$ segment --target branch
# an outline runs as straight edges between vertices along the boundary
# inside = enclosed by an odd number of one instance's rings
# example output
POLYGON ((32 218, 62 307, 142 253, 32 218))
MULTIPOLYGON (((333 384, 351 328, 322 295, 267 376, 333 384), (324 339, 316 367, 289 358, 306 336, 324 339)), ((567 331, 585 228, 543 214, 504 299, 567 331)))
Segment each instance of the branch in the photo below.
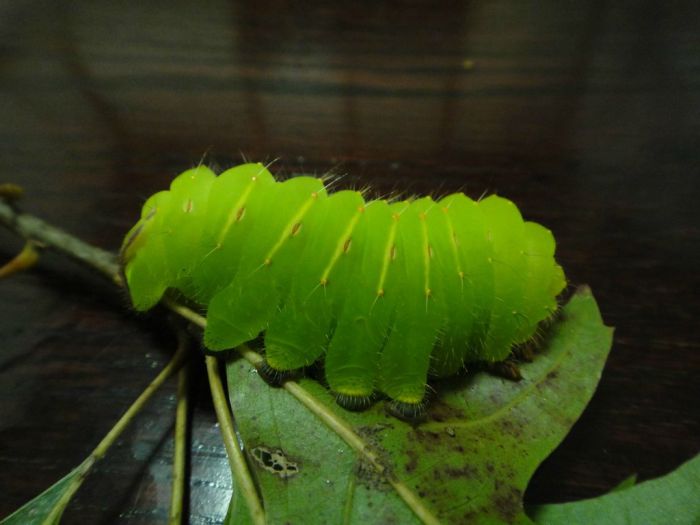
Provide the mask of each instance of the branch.
POLYGON ((173 478, 171 496, 171 504, 169 516, 169 525, 180 525, 182 522, 182 514, 185 489, 187 430, 189 406, 189 373, 188 366, 184 366, 180 371, 178 377, 177 402, 174 445, 173 474, 173 478))
POLYGON ((118 258, 115 254, 90 245, 71 235, 49 224, 34 216, 21 213, 7 203, 0 201, 0 223, 26 240, 31 242, 40 247, 53 249, 73 259, 98 271, 120 286, 124 285, 119 272, 118 258))

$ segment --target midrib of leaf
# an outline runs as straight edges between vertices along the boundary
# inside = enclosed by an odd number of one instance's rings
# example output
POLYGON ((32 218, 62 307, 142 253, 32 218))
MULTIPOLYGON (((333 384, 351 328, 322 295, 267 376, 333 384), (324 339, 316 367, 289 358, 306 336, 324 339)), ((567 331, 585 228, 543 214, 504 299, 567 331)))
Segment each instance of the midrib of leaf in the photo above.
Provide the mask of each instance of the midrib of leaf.
MULTIPOLYGON (((370 462, 377 471, 385 477, 395 491, 420 520, 427 525, 437 525, 441 523, 424 504, 418 496, 401 481, 390 475, 386 475, 387 468, 378 458, 368 443, 354 431, 348 422, 334 413, 319 400, 295 381, 286 381, 282 387, 352 448, 370 462)), ((183 306, 168 300, 167 306, 204 330, 207 324, 206 318, 183 306)), ((263 359, 258 353, 243 345, 237 349, 244 359, 254 366, 259 366, 263 359)))

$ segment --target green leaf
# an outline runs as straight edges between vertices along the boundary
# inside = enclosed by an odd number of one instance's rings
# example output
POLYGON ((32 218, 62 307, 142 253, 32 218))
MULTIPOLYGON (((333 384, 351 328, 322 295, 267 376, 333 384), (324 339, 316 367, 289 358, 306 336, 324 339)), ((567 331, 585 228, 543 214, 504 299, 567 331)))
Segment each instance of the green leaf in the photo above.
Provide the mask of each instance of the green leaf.
POLYGON ((617 485, 610 490, 611 493, 614 492, 625 490, 634 486, 637 482, 637 475, 633 474, 626 478, 617 485))
POLYGON ((70 500, 70 497, 76 488, 75 483, 84 471, 84 464, 82 464, 67 475, 1 521, 0 525, 54 525, 59 523, 62 514, 70 500))
MULTIPOLYGON (((522 495, 537 466, 559 444, 583 410, 595 390, 611 345, 612 330, 604 326, 590 290, 582 287, 563 310, 559 321, 551 327, 545 346, 534 361, 521 367, 524 379, 517 383, 480 373, 436 384, 440 396, 432 403, 426 423, 413 427, 386 414, 381 402, 365 412, 351 413, 337 407, 327 389, 308 378, 299 382, 324 408, 325 414, 352 427, 366 450, 375 454, 385 471, 381 475, 364 454, 352 447, 284 389, 271 389, 258 377, 256 371, 242 359, 232 359, 227 366, 229 394, 235 418, 270 523, 418 523, 422 522, 466 523, 531 523, 523 511, 522 495)), ((234 496, 228 522, 247 519, 244 506, 234 496)))
POLYGON ((544 505, 531 508, 527 510, 538 524, 544 525, 605 523, 607 525, 634 525, 642 523, 646 525, 665 525, 671 523, 675 525, 697 525, 700 521, 700 454, 668 475, 633 486, 623 490, 617 490, 596 498, 569 503, 544 505))

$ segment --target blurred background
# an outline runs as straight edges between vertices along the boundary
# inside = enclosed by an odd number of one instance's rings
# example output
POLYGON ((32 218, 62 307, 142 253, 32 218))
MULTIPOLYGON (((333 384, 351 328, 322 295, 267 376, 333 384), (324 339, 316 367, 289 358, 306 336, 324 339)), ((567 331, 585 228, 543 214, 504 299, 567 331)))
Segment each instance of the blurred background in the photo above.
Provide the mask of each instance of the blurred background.
MULTIPOLYGON (((524 1, 460 2, 214 2, 21 1, 0 3, 0 180, 20 183, 27 190, 23 208, 103 248, 116 250, 147 196, 166 186, 174 175, 202 161, 223 170, 246 159, 273 163, 272 172, 284 176, 299 172, 342 175, 338 187, 370 186, 378 192, 500 194, 516 201, 526 218, 547 224, 558 239, 558 257, 572 285, 590 284, 608 325, 616 326, 615 342, 597 394, 565 442, 538 471, 525 497, 528 502, 562 501, 600 495, 633 472, 643 480, 666 473, 700 451, 700 341, 697 334, 700 299, 700 182, 700 10, 696 2, 524 1)), ((0 518, 47 487, 85 457, 166 360, 173 344, 159 320, 129 314, 126 299, 88 271, 55 255, 46 255, 37 269, 0 283, 0 518)), ((174 396, 172 381, 131 427, 77 495, 66 516, 66 523, 156 523, 168 515, 174 396)), ((193 427, 190 502, 191 524, 221 523, 231 492, 231 481, 205 385, 201 383, 193 427)), ((0 257, 6 261, 22 246, 20 241, 0 230, 0 257)))

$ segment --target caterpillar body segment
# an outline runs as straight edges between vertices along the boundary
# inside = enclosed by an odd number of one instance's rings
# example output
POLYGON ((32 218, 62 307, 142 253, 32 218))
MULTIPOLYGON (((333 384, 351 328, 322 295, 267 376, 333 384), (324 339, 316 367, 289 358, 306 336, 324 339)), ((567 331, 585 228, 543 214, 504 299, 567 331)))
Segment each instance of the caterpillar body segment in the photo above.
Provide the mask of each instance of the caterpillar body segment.
POLYGON ((378 390, 409 411, 422 404, 428 375, 448 376, 457 372, 469 361, 506 359, 514 345, 531 340, 541 322, 556 312, 556 297, 565 285, 564 272, 554 259, 555 242, 550 232, 538 224, 524 221, 514 203, 493 195, 477 203, 460 193, 435 201, 429 197, 390 203, 380 200, 366 202, 358 191, 341 191, 328 194, 321 179, 300 176, 279 183, 261 164, 245 164, 216 175, 206 167, 193 168, 176 177, 168 191, 156 193, 145 202, 140 220, 125 237, 121 252, 124 273, 135 309, 148 310, 171 288, 206 309, 208 322, 203 343, 211 350, 227 349, 254 339, 263 331, 267 369, 276 372, 292 371, 324 358, 326 379, 342 405, 351 408, 363 408, 378 390))

